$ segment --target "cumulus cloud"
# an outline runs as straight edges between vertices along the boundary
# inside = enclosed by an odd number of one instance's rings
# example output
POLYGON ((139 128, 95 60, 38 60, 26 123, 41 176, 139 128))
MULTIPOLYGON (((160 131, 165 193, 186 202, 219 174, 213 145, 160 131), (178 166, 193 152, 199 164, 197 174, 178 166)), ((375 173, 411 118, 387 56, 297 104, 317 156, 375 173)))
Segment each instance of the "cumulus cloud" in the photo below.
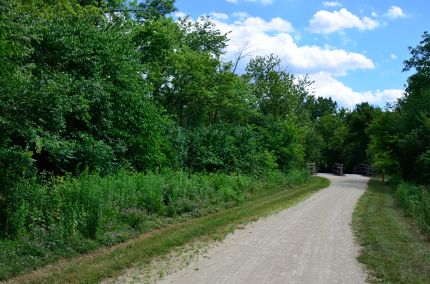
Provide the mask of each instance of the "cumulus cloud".
POLYGON ((341 7, 342 5, 342 4, 336 1, 327 1, 323 3, 324 6, 329 7, 341 7))
MULTIPOLYGON (((359 92, 343 84, 337 77, 347 74, 350 70, 375 68, 373 61, 362 54, 351 52, 329 46, 299 45, 294 39, 295 30, 291 23, 281 18, 274 18, 270 20, 265 20, 259 17, 252 17, 244 13, 239 16, 231 14, 228 20, 217 19, 213 20, 219 30, 224 33, 228 33, 229 42, 225 54, 227 59, 234 59, 240 49, 247 43, 246 55, 250 53, 250 57, 274 54, 279 56, 285 69, 297 75, 304 74, 309 74, 310 79, 315 81, 313 88, 316 96, 329 97, 337 101, 340 106, 352 108, 357 104, 363 102, 382 106, 388 101, 394 101, 402 95, 403 91, 398 89, 393 89, 359 92)), ((242 62, 242 72, 247 62, 242 62)))
POLYGON ((252 27, 252 28, 261 32, 271 32, 269 31, 284 33, 288 33, 294 31, 293 27, 291 23, 283 19, 278 17, 274 18, 269 21, 265 21, 265 20, 259 17, 249 17, 241 21, 239 20, 235 22, 235 25, 245 27, 252 27))
POLYGON ((338 102, 338 105, 349 108, 353 108, 357 104, 364 102, 369 102, 370 104, 383 106, 387 102, 392 102, 401 97, 404 91, 400 89, 391 89, 371 91, 359 92, 355 91, 351 88, 345 85, 330 74, 326 72, 320 72, 309 75, 310 79, 314 80, 315 95, 328 98, 329 97, 338 102))
POLYGON ((312 45, 306 45, 300 46, 296 43, 292 34, 294 29, 291 23, 281 18, 274 18, 268 21, 258 17, 249 17, 242 20, 237 20, 233 23, 227 23, 224 21, 214 20, 217 27, 222 33, 227 33, 230 40, 226 52, 226 57, 230 59, 234 57, 244 44, 248 43, 248 52, 251 56, 275 54, 279 56, 283 62, 291 72, 300 73, 311 73, 325 71, 335 75, 345 75, 348 70, 363 69, 373 69, 375 66, 372 60, 361 54, 347 51, 330 47, 323 47, 312 45))
POLYGON ((226 0, 227 2, 235 4, 239 4, 241 2, 248 2, 264 5, 268 5, 273 3, 273 0, 226 0))
POLYGON ((390 53, 390 58, 393 60, 395 60, 399 57, 397 55, 392 53, 391 55, 390 53))
POLYGON ((209 14, 209 15, 211 18, 223 21, 225 21, 229 19, 229 16, 227 14, 223 13, 212 12, 212 13, 209 14))
POLYGON ((373 19, 366 17, 361 18, 353 14, 345 8, 340 9, 342 10, 332 12, 324 10, 321 10, 315 13, 310 21, 309 30, 315 33, 322 33, 326 34, 347 29, 356 28, 362 31, 375 29, 379 26, 379 22, 373 19))
POLYGON ((387 17, 391 19, 402 18, 407 16, 400 7, 396 6, 391 6, 390 8, 385 15, 387 17))

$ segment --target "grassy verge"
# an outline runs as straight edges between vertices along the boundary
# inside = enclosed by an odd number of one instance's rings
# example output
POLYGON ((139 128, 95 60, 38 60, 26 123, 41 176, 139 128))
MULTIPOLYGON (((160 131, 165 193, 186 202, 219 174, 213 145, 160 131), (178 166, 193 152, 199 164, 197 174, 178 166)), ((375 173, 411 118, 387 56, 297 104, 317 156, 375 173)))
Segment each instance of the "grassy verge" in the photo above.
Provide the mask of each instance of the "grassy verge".
POLYGON ((375 180, 370 181, 367 191, 360 200, 353 214, 353 227, 362 249, 359 261, 366 265, 369 271, 369 281, 373 283, 429 283, 430 279, 430 243, 419 232, 416 226, 411 224, 411 220, 405 218, 403 213, 395 207, 394 198, 394 189, 375 180))
POLYGON ((277 171, 267 172, 259 177, 243 175, 229 175, 222 173, 194 173, 166 171, 161 173, 136 173, 123 171, 110 176, 100 176, 96 174, 84 174, 78 177, 55 177, 51 179, 22 181, 14 189, 15 198, 8 210, 0 210, 8 213, 8 222, 3 223, 10 230, 0 230, 0 281, 11 278, 65 258, 70 258, 94 251, 101 247, 110 247, 148 232, 173 224, 214 213, 224 209, 234 207, 244 202, 275 193, 308 181, 308 173, 298 170, 293 170, 286 173, 277 171))
POLYGON ((119 276, 123 270, 138 262, 145 263, 156 257, 163 255, 175 248, 194 240, 201 240, 220 239, 233 230, 236 225, 248 222, 290 206, 329 184, 328 180, 318 177, 312 177, 310 182, 290 189, 245 202, 239 206, 227 209, 182 223, 174 224, 153 232, 145 234, 121 244, 107 249, 102 249, 90 254, 69 260, 65 260, 11 280, 11 283, 25 282, 30 283, 93 283, 109 277, 119 276))

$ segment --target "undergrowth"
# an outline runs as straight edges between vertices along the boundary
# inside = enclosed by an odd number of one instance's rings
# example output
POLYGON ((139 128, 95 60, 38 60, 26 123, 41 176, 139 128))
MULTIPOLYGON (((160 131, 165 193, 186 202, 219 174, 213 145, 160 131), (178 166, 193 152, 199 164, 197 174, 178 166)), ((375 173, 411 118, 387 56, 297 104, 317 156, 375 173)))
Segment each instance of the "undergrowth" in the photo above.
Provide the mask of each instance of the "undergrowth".
POLYGON ((407 217, 411 217, 415 222, 422 232, 430 236, 430 189, 423 186, 419 186, 404 182, 403 182, 398 185, 396 192, 396 199, 398 204, 403 210, 407 217))
POLYGON ((306 181, 308 177, 306 173, 299 171, 293 171, 288 174, 273 171, 262 177, 240 175, 212 174, 191 174, 183 172, 146 173, 148 174, 121 172, 112 176, 103 177, 93 174, 83 174, 79 178, 67 177, 56 177, 42 184, 33 180, 24 182, 15 188, 16 198, 12 221, 8 225, 13 227, 16 237, 11 239, 4 235, 0 243, 0 281, 64 257, 70 257, 93 250, 101 246, 111 246, 147 231, 180 221, 213 213, 221 209, 235 206, 245 201, 275 192, 306 181))

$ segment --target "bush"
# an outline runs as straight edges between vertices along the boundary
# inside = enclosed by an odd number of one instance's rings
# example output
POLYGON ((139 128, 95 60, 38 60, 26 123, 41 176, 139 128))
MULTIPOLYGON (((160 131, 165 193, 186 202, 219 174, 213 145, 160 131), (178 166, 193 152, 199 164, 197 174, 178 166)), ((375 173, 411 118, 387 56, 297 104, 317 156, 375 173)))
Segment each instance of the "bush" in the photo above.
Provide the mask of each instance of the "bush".
POLYGON ((187 141, 187 153, 185 165, 191 170, 196 171, 238 173, 244 173, 254 175, 263 175, 278 168, 278 164, 276 162, 276 158, 272 152, 264 149, 259 141, 261 138, 258 132, 249 127, 221 124, 195 128, 188 132, 187 141))
POLYGON ((151 173, 131 173, 122 171, 115 175, 103 177, 96 174, 83 174, 78 178, 69 176, 63 177, 52 177, 48 182, 42 183, 35 180, 28 180, 17 183, 8 198, 7 216, 8 232, 10 237, 19 239, 31 233, 36 227, 48 231, 54 230, 65 239, 71 237, 95 239, 117 228, 125 228, 134 229, 139 227, 139 222, 144 222, 150 218, 156 216, 169 218, 184 215, 199 215, 209 211, 239 203, 252 195, 265 193, 306 181, 308 177, 305 171, 292 171, 286 175, 277 171, 273 171, 260 178, 242 175, 229 175, 221 173, 204 174, 200 173, 192 174, 181 171, 174 172, 168 171, 159 174, 151 173))

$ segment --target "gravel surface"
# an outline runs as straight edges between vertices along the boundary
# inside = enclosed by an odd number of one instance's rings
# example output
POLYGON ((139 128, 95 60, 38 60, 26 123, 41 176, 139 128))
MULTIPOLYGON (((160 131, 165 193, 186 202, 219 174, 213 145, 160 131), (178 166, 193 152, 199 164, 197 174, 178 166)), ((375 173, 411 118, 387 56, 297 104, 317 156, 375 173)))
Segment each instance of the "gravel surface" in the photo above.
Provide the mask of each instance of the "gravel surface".
POLYGON ((279 213, 250 224, 228 236, 221 244, 209 249, 204 258, 198 258, 190 263, 187 267, 165 277, 160 283, 285 283, 365 283, 366 273, 356 259, 359 249, 353 238, 353 234, 350 225, 353 208, 360 196, 364 193, 368 178, 356 175, 336 176, 328 174, 318 174, 331 180, 330 187, 323 189, 297 205, 279 213))

